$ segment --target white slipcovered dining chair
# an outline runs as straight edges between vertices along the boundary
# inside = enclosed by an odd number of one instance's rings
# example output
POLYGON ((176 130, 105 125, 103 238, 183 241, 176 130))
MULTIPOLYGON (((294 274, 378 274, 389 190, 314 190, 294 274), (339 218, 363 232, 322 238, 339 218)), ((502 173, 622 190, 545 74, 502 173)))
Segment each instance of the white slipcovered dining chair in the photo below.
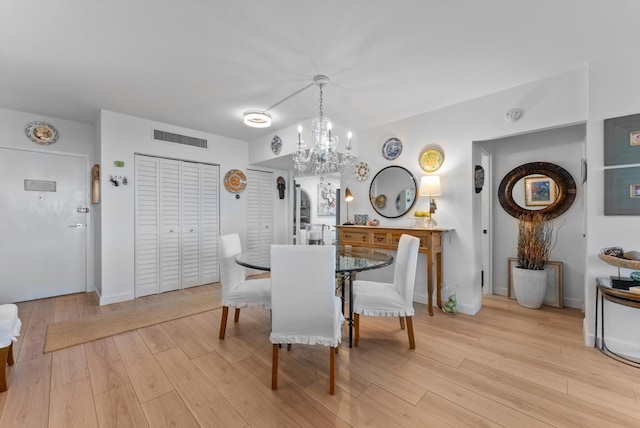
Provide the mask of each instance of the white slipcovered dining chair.
POLYGON ((219 339, 223 340, 225 336, 228 313, 229 307, 235 307, 234 322, 239 322, 240 308, 247 307, 270 308, 271 300, 271 284, 269 278, 253 279, 246 279, 245 269, 235 262, 235 258, 241 251, 241 242, 238 234, 227 234, 219 237, 219 252, 221 272, 220 273, 220 279, 222 286, 222 304, 223 308, 220 327, 219 339))
POLYGON ((17 341, 17 337, 20 332, 21 322, 18 316, 18 307, 14 304, 2 304, 0 307, 0 392, 7 390, 6 373, 6 368, 7 364, 11 366, 14 364, 13 347, 13 343, 17 341))
POLYGON ((335 353, 341 341, 341 331, 344 318, 341 309, 341 299, 335 295, 336 248, 332 246, 317 246, 273 245, 271 249, 271 270, 272 292, 271 299, 272 321, 272 331, 270 337, 273 347, 272 390, 277 389, 278 349, 281 344, 321 345, 330 347, 330 370, 329 393, 334 394, 335 353))
POLYGON ((360 315, 383 317, 399 317, 401 329, 404 329, 404 320, 406 320, 410 349, 415 349, 415 344, 412 321, 414 313, 413 298, 418 252, 420 240, 416 237, 403 234, 399 241, 396 257, 393 283, 388 283, 363 280, 354 280, 353 285, 353 298, 354 324, 355 332, 354 345, 358 347, 359 339, 359 329, 360 315))

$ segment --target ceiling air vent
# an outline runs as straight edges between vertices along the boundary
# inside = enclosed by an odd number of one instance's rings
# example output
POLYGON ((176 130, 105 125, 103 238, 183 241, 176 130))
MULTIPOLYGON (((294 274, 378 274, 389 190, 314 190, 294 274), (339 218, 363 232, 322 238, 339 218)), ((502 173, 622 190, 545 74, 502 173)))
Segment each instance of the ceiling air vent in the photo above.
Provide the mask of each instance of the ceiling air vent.
POLYGON ((207 140, 205 139, 198 138, 186 136, 159 130, 154 130, 154 140, 156 140, 174 143, 186 145, 203 148, 207 148, 207 140))

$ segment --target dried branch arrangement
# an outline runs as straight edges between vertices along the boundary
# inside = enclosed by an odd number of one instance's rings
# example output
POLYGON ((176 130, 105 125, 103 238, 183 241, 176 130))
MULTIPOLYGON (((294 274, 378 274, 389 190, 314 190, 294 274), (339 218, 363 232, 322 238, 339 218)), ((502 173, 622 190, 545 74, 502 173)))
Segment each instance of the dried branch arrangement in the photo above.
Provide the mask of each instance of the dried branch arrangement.
POLYGON ((543 270, 553 247, 553 224, 547 220, 546 216, 536 212, 521 214, 518 218, 518 246, 517 251, 519 268, 535 270, 543 270))

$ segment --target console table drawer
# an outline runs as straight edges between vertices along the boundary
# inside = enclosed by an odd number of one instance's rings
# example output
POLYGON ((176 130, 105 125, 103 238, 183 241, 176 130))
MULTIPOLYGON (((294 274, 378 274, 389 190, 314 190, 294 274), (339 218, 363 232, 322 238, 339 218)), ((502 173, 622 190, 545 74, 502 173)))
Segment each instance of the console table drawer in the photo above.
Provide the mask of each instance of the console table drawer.
POLYGON ((389 237, 387 233, 385 232, 372 232, 371 235, 372 241, 370 242, 374 245, 381 245, 388 246, 389 244, 389 237))
POLYGON ((343 240, 343 244, 356 243, 360 243, 360 244, 369 242, 368 238, 369 234, 365 231, 366 232, 344 232, 342 235, 343 240))

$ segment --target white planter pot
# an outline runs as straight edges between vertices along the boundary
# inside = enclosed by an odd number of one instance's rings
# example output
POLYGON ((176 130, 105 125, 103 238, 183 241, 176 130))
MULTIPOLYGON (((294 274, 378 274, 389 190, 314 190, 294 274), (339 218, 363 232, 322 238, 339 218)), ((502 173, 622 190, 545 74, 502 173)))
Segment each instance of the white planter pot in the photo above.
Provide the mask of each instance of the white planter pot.
POLYGON ((513 288, 518 302, 523 307, 534 309, 539 309, 544 301, 546 293, 547 274, 545 270, 538 270, 522 269, 514 266, 512 273, 513 288))

